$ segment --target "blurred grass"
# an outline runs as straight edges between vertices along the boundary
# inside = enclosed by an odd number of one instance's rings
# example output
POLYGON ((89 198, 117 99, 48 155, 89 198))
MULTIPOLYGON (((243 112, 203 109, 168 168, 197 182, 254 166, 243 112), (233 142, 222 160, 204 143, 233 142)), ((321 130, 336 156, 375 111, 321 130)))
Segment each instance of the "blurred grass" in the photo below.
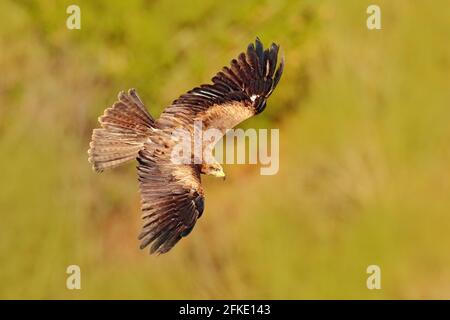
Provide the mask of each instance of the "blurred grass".
POLYGON ((1 1, 0 8, 0 165, 2 169, 0 188, 0 298, 288 298, 450 298, 450 232, 450 178, 449 117, 450 27, 447 2, 377 1, 382 10, 382 31, 368 31, 365 25, 368 1, 232 1, 207 1, 126 1, 76 2, 81 6, 82 30, 69 32, 65 27, 67 1, 1 1), (281 146, 280 173, 275 176, 259 176, 258 166, 227 166, 228 178, 225 184, 206 177, 206 213, 188 238, 180 242, 170 254, 154 258, 138 250, 139 202, 134 165, 99 175, 93 174, 86 159, 86 149, 98 115, 113 102, 118 91, 135 86, 153 115, 157 115, 178 95, 207 80, 258 35, 267 44, 272 41, 280 43, 286 58, 286 71, 265 112, 242 126, 280 128, 281 146), (66 266, 78 263, 82 271, 82 291, 70 291, 65 288, 66 266), (372 263, 382 266, 382 291, 366 290, 366 267, 372 263))

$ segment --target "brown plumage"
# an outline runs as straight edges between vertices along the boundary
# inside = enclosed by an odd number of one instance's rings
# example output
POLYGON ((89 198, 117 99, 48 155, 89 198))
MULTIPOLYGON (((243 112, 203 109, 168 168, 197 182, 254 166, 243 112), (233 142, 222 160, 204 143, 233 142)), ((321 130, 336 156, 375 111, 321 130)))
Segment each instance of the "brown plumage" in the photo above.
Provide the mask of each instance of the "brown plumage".
POLYGON ((266 101, 279 82, 284 65, 283 58, 277 68, 278 45, 273 44, 266 50, 257 38, 255 44, 250 44, 246 51, 231 61, 230 67, 225 67, 212 78, 212 83, 199 86, 182 95, 163 111, 159 119, 155 120, 148 112, 134 89, 119 94, 118 99, 99 119, 102 128, 94 129, 89 151, 89 161, 96 172, 115 167, 132 159, 138 159, 138 177, 141 195, 143 227, 139 237, 142 249, 150 244, 150 253, 166 253, 182 238, 190 233, 204 209, 204 193, 201 184, 200 174, 224 175, 220 164, 174 164, 171 159, 171 153, 174 143, 170 135, 175 129, 182 128, 194 134, 194 121, 202 121, 203 129, 215 128, 224 133, 246 119, 263 111, 266 106, 266 101))

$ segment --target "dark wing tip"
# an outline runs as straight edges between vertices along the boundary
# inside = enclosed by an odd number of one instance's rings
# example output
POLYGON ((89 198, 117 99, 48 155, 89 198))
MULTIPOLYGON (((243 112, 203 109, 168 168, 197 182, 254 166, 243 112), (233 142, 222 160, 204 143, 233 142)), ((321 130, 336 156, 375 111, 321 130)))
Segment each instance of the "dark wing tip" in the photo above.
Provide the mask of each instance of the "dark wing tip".
POLYGON ((264 59, 264 51, 262 42, 258 39, 260 38, 256 38, 255 43, 255 47, 256 53, 259 59, 263 61, 264 59))
POLYGON ((282 75, 284 68, 284 55, 281 55, 281 57, 280 64, 279 64, 274 76, 273 88, 272 90, 276 87, 282 75))
POLYGON ((262 48, 263 46, 262 42, 259 37, 258 35, 255 40, 255 48, 259 48, 258 47, 262 48))
POLYGON ((256 79, 255 83, 252 94, 263 97, 267 99, 271 94, 277 85, 281 77, 284 67, 284 58, 281 54, 280 63, 277 63, 280 47, 277 43, 272 42, 270 46, 265 49, 259 37, 256 37, 255 44, 251 43, 247 50, 248 60, 252 61, 253 60, 258 72, 258 79, 256 79))

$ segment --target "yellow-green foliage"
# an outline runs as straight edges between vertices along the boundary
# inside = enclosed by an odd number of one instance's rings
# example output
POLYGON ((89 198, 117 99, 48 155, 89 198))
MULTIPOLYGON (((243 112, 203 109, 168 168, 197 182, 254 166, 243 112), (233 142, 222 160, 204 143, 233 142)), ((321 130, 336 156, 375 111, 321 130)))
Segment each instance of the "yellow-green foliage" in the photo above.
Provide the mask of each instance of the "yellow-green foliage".
POLYGON ((450 298, 450 48, 449 6, 447 1, 377 1, 382 11, 382 31, 369 31, 366 27, 366 7, 374 1, 89 1, 76 1, 81 8, 81 30, 66 29, 66 7, 74 1, 0 1, 0 298, 291 298, 450 298), (212 75, 247 46, 258 35, 266 45, 273 41, 280 43, 286 59, 285 73, 265 112, 242 127, 280 128, 281 148, 280 173, 274 176, 260 176, 257 166, 227 165, 227 182, 204 178, 207 193, 205 213, 191 234, 166 255, 155 257, 139 250, 137 236, 140 225, 138 189, 133 165, 98 175, 92 172, 85 153, 97 118, 115 99, 118 91, 135 87, 155 117, 178 95, 210 79, 212 75), (65 286, 67 265, 78 264, 82 272, 82 290, 68 291, 65 286), (382 267, 382 290, 366 289, 366 267, 372 263, 382 267))

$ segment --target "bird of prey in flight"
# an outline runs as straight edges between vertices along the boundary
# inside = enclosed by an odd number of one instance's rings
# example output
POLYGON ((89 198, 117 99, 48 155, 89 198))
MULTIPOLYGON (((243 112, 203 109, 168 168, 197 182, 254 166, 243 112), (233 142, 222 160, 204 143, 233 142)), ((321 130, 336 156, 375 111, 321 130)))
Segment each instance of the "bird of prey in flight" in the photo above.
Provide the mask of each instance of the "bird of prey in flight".
POLYGON ((201 121, 204 130, 212 128, 219 130, 223 134, 243 121, 262 112, 266 106, 266 101, 277 85, 283 72, 283 57, 277 67, 278 45, 273 44, 265 50, 260 40, 256 39, 255 43, 251 43, 246 50, 213 77, 210 84, 203 84, 182 95, 165 108, 158 120, 152 117, 134 90, 119 93, 118 100, 99 117, 100 128, 94 129, 88 153, 89 161, 96 172, 115 167, 137 158, 138 179, 141 196, 143 227, 139 236, 141 250, 150 244, 150 253, 166 253, 183 237, 188 235, 204 211, 204 193, 201 183, 201 174, 207 174, 219 177, 225 176, 221 165, 216 161, 197 163, 174 163, 170 157, 174 146, 170 133, 180 128, 194 134, 194 121, 201 121))

